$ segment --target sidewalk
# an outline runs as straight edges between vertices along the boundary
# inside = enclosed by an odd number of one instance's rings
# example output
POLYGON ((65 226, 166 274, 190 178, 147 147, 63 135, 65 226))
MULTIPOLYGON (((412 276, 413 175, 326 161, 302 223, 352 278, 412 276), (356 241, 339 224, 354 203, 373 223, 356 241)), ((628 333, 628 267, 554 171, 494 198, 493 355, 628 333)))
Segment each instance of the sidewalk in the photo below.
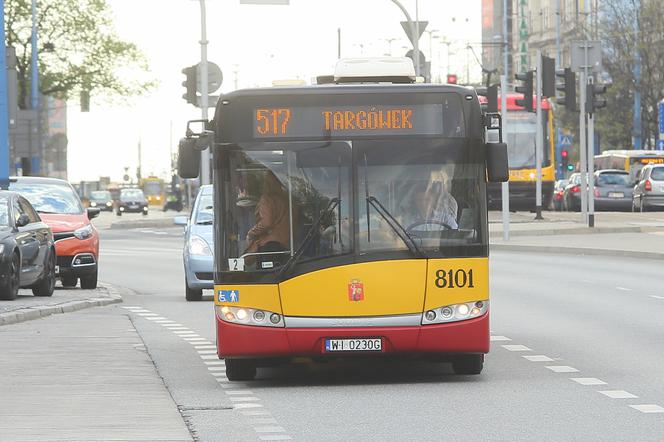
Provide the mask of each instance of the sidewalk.
POLYGON ((490 242, 493 250, 532 251, 536 252, 602 255, 658 259, 664 258, 664 212, 642 213, 616 212, 600 212, 595 215, 595 228, 586 227, 581 214, 565 212, 543 212, 544 220, 534 220, 534 214, 524 212, 510 213, 510 239, 503 242, 501 216, 500 212, 490 212, 490 242))
POLYGON ((151 208, 147 215, 143 215, 139 213, 128 213, 121 216, 118 216, 111 212, 101 212, 99 216, 92 221, 96 228, 100 229, 147 228, 174 227, 173 220, 175 216, 182 215, 189 215, 188 211, 177 212, 173 211, 164 212, 159 208, 151 208))
POLYGON ((127 316, 120 313, 116 306, 54 316, 45 320, 0 327, 0 432, 0 441, 51 441, 56 440, 79 441, 102 440, 193 440, 177 408, 145 350, 141 339, 127 316))

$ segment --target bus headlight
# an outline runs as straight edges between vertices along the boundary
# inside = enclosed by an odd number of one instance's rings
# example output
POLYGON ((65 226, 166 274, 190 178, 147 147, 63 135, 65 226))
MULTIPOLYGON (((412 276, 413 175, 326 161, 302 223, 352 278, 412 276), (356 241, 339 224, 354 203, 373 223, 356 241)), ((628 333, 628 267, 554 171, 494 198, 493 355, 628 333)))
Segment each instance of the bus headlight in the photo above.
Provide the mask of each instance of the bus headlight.
POLYGON ((275 327, 285 327, 283 318, 280 314, 264 310, 241 307, 220 306, 216 305, 215 310, 218 318, 223 321, 231 323, 254 326, 275 327))
POLYGON ((489 302, 485 300, 486 301, 476 301, 451 305, 446 306, 429 310, 423 313, 421 324, 424 325, 442 323, 455 322, 480 317, 487 313, 489 306, 489 302))

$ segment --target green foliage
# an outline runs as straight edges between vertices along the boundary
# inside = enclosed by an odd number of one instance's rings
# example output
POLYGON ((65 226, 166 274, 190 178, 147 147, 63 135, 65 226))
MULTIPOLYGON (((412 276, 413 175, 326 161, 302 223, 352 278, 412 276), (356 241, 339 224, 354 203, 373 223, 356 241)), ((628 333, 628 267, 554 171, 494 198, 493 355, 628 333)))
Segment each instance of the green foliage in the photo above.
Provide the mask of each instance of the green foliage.
MULTIPOLYGON (((84 92, 89 92, 93 95, 114 95, 129 96, 143 93, 153 86, 152 81, 139 79, 148 71, 146 59, 136 45, 121 40, 115 33, 113 27, 112 12, 105 0, 38 0, 38 17, 40 90, 42 94, 65 98, 84 92)), ((16 48, 19 91, 19 107, 27 106, 30 88, 31 44, 31 0, 5 0, 6 44, 16 48)))

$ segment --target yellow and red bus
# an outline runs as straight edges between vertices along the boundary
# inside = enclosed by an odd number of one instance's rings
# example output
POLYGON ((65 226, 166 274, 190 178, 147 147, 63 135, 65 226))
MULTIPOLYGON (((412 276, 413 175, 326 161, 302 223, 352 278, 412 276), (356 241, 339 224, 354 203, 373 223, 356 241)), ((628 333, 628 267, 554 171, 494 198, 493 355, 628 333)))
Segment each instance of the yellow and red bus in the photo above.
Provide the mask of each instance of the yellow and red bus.
MULTIPOLYGON (((535 210, 536 200, 536 170, 535 153, 537 125, 541 124, 543 131, 542 181, 542 207, 546 208, 550 206, 553 194, 553 189, 555 181, 555 152, 554 119, 552 106, 547 99, 542 100, 542 121, 538 122, 535 113, 527 111, 522 107, 517 105, 515 101, 524 97, 520 94, 511 93, 506 96, 507 108, 507 120, 505 124, 505 137, 508 148, 510 174, 509 183, 510 209, 521 210, 535 210)), ((489 185, 489 203, 491 207, 500 207, 501 199, 501 185, 489 185)), ((498 99, 499 109, 501 105, 500 95, 498 99)), ((480 97, 482 102, 486 101, 484 97, 480 97)))
MULTIPOLYGON (((508 179, 506 145, 485 143, 485 118, 475 91, 455 85, 411 84, 415 78, 412 62, 404 63, 403 74, 398 75, 392 62, 388 76, 380 76, 380 60, 376 69, 345 73, 341 67, 335 78, 338 83, 357 81, 361 83, 239 90, 220 97, 212 126, 215 130, 213 147, 215 255, 214 292, 218 356, 224 359, 228 380, 253 380, 257 367, 296 357, 329 358, 398 355, 450 362, 457 374, 480 374, 489 345, 489 238, 486 200, 487 175, 493 180, 508 179)), ((189 146, 201 146, 202 134, 188 133, 195 138, 183 139, 180 146, 179 173, 186 178, 197 176, 200 154, 189 146)))
POLYGON ((629 172, 630 182, 635 182, 640 171, 646 164, 664 164, 664 151, 652 150, 607 150, 594 157, 594 164, 595 170, 610 169, 615 169, 629 172))

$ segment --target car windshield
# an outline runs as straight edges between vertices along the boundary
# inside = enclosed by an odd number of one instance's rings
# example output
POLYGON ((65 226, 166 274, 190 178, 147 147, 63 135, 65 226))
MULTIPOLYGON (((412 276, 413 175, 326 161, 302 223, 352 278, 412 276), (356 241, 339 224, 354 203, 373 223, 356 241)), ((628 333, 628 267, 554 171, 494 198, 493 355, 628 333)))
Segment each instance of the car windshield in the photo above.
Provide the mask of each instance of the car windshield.
POLYGON ((195 216, 195 224, 212 224, 214 219, 213 206, 213 198, 212 194, 202 194, 198 203, 197 210, 195 216))
POLYGON ((160 181, 145 181, 143 187, 144 193, 147 195, 155 196, 161 194, 163 190, 162 187, 162 182, 160 181))
POLYGON ((97 201, 103 201, 110 200, 111 198, 110 192, 106 191, 92 191, 90 195, 90 199, 97 201))
POLYGON ((651 176, 650 177, 654 180, 661 181, 659 180, 664 180, 664 167, 654 167, 651 172, 651 176))
POLYGON ((79 214, 83 213, 83 208, 77 195, 69 185, 56 183, 28 183, 19 181, 10 183, 10 190, 18 192, 28 199, 37 212, 43 213, 64 214, 79 214))
POLYGON ((4 197, 0 197, 0 227, 4 227, 9 226, 9 202, 8 198, 4 197))
POLYGON ((598 178, 597 183, 599 186, 606 185, 612 185, 629 186, 629 179, 628 181, 629 175, 626 173, 601 173, 598 178))
POLYGON ((143 201, 145 198, 142 190, 138 189, 126 189, 121 191, 121 194, 120 199, 123 201, 143 201))

